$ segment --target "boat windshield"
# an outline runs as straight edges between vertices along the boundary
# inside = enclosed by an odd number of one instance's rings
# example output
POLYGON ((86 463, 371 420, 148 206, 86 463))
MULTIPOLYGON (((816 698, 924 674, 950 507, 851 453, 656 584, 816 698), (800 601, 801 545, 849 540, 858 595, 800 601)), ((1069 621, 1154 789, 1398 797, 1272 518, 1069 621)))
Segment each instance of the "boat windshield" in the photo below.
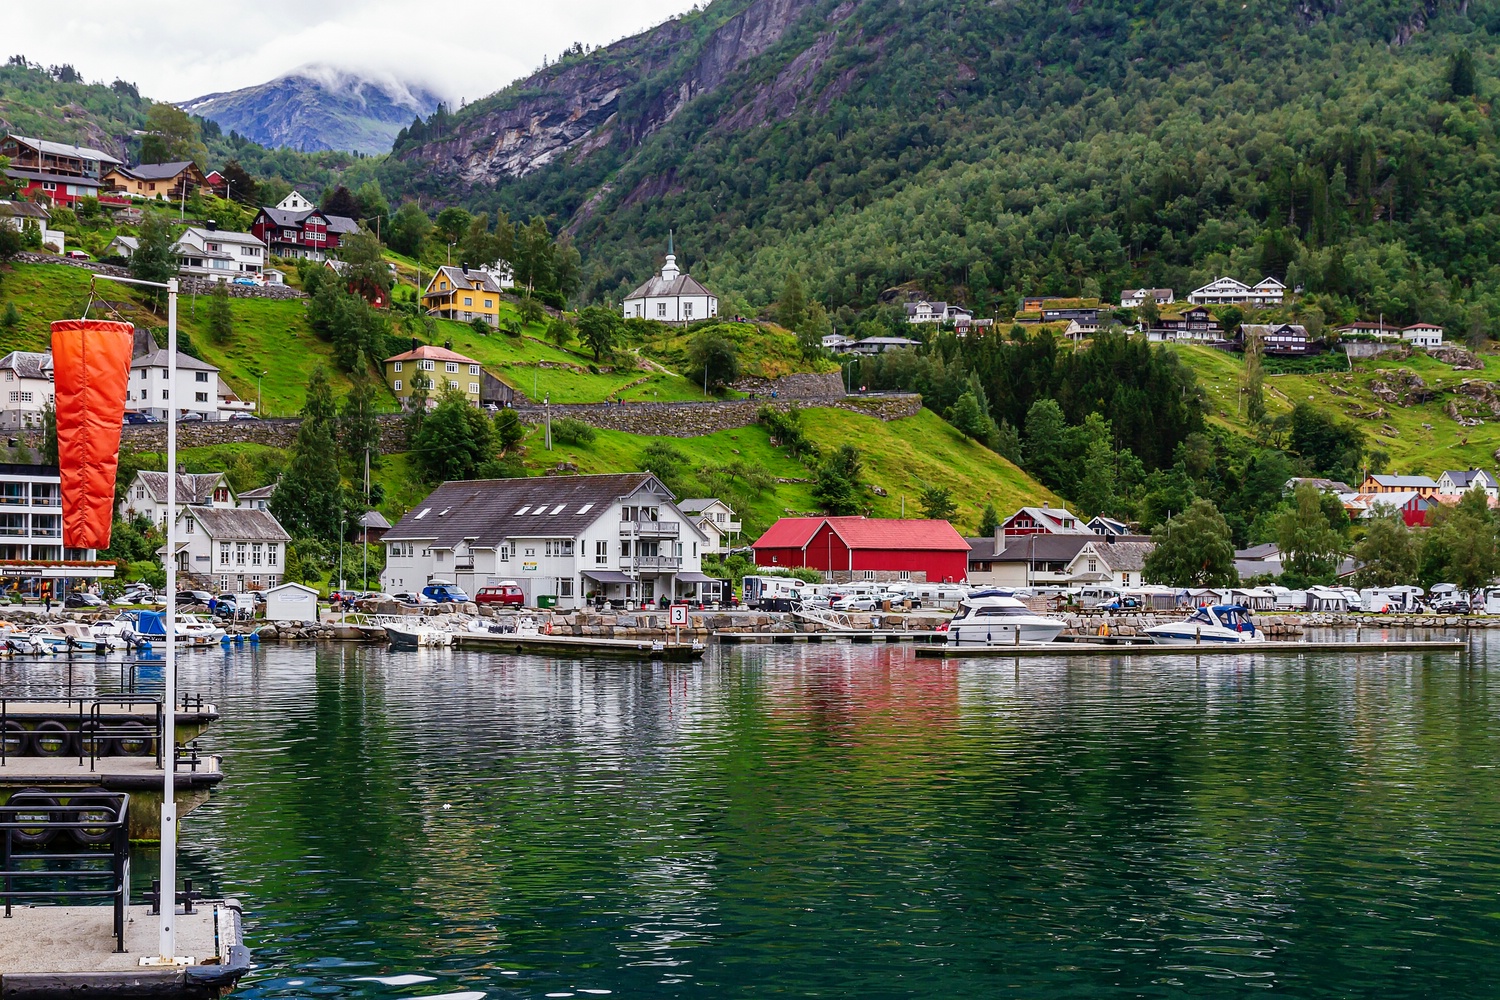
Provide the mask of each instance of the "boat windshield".
POLYGON ((1188 622, 1207 625, 1216 624, 1206 608, 1198 608, 1187 620, 1188 622))
POLYGON ((1027 607, 995 606, 982 606, 975 610, 975 617, 1010 617, 1029 616, 1033 613, 1027 607))

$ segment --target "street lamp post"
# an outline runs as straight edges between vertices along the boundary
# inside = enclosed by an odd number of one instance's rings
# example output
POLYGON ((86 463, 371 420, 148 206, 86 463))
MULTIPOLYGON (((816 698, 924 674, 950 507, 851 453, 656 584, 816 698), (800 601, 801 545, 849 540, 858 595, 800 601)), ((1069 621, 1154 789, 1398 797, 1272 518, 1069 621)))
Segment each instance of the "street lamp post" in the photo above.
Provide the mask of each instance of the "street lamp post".
POLYGON ((341 516, 340 523, 339 560, 339 588, 341 596, 346 587, 344 572, 344 540, 346 528, 346 520, 341 516))
POLYGON ((263 416, 262 401, 261 382, 267 371, 260 371, 257 375, 257 416, 263 416))

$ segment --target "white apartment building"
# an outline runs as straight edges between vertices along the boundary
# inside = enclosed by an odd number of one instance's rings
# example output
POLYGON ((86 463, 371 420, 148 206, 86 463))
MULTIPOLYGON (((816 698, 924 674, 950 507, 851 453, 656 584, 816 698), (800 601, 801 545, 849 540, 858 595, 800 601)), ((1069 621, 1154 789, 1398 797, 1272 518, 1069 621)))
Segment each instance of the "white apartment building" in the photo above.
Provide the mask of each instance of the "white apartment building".
POLYGON ((61 487, 59 471, 55 466, 0 463, 0 581, 4 581, 7 591, 13 582, 24 592, 35 593, 44 585, 51 586, 53 595, 60 595, 72 582, 114 577, 114 566, 76 565, 97 559, 95 550, 65 549, 63 539, 61 487))
MULTIPOLYGON (((164 525, 166 520, 168 475, 164 471, 139 471, 127 487, 118 509, 120 520, 128 520, 136 516, 144 516, 154 524, 164 525)), ((175 502, 179 506, 199 506, 223 508, 235 508, 237 501, 225 475, 220 472, 203 474, 177 473, 175 502)))
POLYGON ((180 237, 174 248, 181 262, 179 271, 184 275, 205 278, 214 281, 233 281, 240 278, 248 278, 259 282, 268 260, 268 251, 265 243, 251 233, 217 230, 211 223, 207 228, 189 227, 180 237))
POLYGON ((710 578, 702 573, 701 561, 709 539, 674 503, 670 491, 651 473, 447 482, 410 510, 383 538, 388 562, 381 578, 383 591, 416 591, 437 580, 453 583, 472 595, 484 586, 512 580, 524 590, 529 606, 543 597, 556 597, 559 609, 581 608, 596 594, 610 601, 658 600, 662 597, 698 599, 710 578))
POLYGON ((138 357, 132 361, 127 393, 126 407, 166 420, 175 403, 179 419, 214 421, 220 419, 220 398, 219 368, 179 352, 176 361, 177 386, 174 394, 168 382, 168 355, 164 348, 138 357))
POLYGON ((176 536, 176 553, 179 571, 185 575, 179 585, 242 593, 279 585, 285 566, 285 552, 290 536, 269 512, 260 510, 197 506, 179 509, 176 536))
POLYGON ((1281 305, 1286 291, 1285 285, 1271 277, 1264 278, 1254 286, 1249 286, 1233 278, 1221 277, 1191 292, 1187 298, 1190 304, 1241 304, 1259 306, 1281 305))
POLYGON ((51 352, 12 351, 0 358, 0 430, 13 430, 42 426, 43 411, 47 403, 55 401, 51 352))
POLYGON ((1401 329, 1401 336, 1404 341, 1424 348, 1441 347, 1444 342, 1444 328, 1435 324, 1427 323, 1418 323, 1401 329))

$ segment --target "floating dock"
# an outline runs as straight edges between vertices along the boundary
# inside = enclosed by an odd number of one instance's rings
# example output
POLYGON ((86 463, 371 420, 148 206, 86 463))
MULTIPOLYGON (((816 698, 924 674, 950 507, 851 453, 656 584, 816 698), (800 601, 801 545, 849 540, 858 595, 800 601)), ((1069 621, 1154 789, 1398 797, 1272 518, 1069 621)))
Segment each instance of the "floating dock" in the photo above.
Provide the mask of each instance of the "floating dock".
POLYGON ((452 645, 461 649, 568 656, 594 656, 649 661, 686 662, 701 659, 704 654, 703 645, 694 643, 652 641, 648 639, 623 639, 538 633, 479 633, 455 632, 452 645))
MULTIPOLYGON (((17 790, 43 788, 66 800, 70 790, 100 789, 130 793, 132 805, 128 817, 130 839, 134 841, 156 841, 159 837, 163 773, 154 756, 131 757, 117 756, 80 759, 76 756, 59 757, 9 756, 0 768, 0 804, 4 804, 17 790)), ((208 800, 211 790, 223 781, 220 756, 207 755, 179 759, 174 781, 174 791, 179 817, 186 815, 208 800)), ((0 989, 0 998, 10 996, 0 989)), ((0 940, 5 936, 0 923, 0 940)))
POLYGON ((722 645, 762 643, 777 644, 831 644, 835 643, 876 644, 894 643, 933 644, 946 642, 947 633, 931 631, 881 631, 858 630, 852 631, 808 632, 716 632, 713 640, 722 645))
POLYGON ((250 967, 250 954, 243 944, 240 905, 236 900, 197 903, 190 915, 178 908, 175 931, 178 954, 194 959, 194 964, 174 967, 142 967, 139 959, 158 953, 158 917, 146 905, 129 906, 125 913, 125 952, 117 952, 113 925, 114 909, 110 906, 15 906, 8 916, 0 916, 0 996, 8 1000, 44 1000, 48 998, 88 996, 209 998, 223 995, 250 967))
POLYGON ((1128 656, 1190 656, 1301 655, 1321 653, 1348 653, 1463 652, 1469 645, 1461 640, 1442 639, 1389 642, 1355 641, 1348 642, 1330 641, 1309 642, 1271 641, 1256 643, 1208 643, 1184 645, 1132 644, 1109 644, 1093 642, 1061 642, 999 646, 918 646, 914 653, 918 658, 948 659, 1128 656))

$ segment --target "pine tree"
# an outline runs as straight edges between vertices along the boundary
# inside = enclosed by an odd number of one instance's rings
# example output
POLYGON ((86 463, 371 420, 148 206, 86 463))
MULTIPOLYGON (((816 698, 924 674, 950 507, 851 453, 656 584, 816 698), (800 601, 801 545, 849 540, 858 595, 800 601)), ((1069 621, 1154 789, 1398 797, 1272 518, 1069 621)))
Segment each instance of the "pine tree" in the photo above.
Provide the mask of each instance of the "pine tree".
POLYGON ((794 271, 787 275, 777 306, 776 316, 778 324, 787 329, 795 331, 803 325, 807 310, 807 300, 801 281, 794 271))
POLYGON ((979 528, 979 535, 989 537, 993 537, 999 529, 1000 523, 996 509, 992 502, 987 502, 983 511, 979 528))
POLYGON ((1473 96, 1476 92, 1476 74, 1473 56, 1469 49, 1463 48, 1454 53, 1449 62, 1448 80, 1451 93, 1456 97, 1473 96))
POLYGON ((208 298, 206 313, 206 322, 209 337, 215 344, 227 344, 233 336, 234 320, 227 284, 216 281, 208 298))
POLYGON ((309 537, 331 541, 337 539, 343 510, 343 493, 338 460, 337 429, 337 411, 326 373, 320 365, 310 378, 300 426, 285 473, 271 500, 271 511, 293 537, 309 537))
POLYGON ((354 466, 362 468, 367 452, 372 462, 379 457, 380 434, 375 412, 376 389, 362 365, 357 371, 350 391, 345 398, 340 416, 340 441, 345 458, 354 466))

